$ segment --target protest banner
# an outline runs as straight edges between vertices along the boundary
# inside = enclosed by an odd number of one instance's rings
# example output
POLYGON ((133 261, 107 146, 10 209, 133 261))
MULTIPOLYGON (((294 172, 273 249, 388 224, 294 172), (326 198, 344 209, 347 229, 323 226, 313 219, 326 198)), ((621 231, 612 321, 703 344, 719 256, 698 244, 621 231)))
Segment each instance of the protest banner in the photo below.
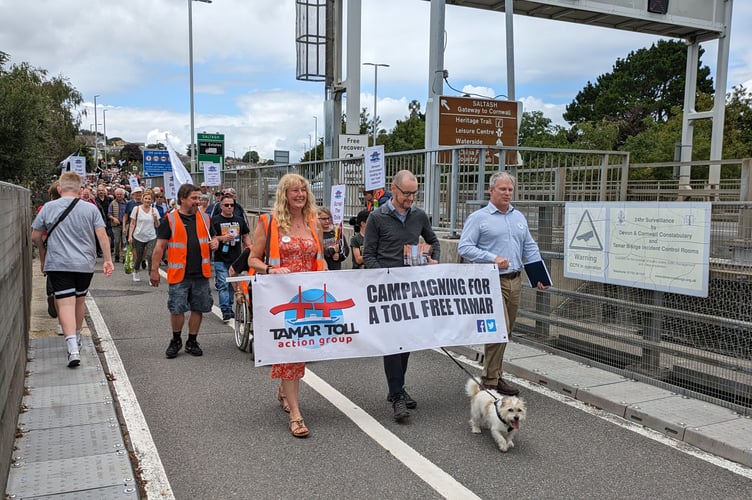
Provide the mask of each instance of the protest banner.
POLYGON ((507 334, 497 267, 489 264, 440 264, 411 267, 258 275, 252 281, 255 366, 280 363, 377 356, 448 346, 507 342, 507 334))

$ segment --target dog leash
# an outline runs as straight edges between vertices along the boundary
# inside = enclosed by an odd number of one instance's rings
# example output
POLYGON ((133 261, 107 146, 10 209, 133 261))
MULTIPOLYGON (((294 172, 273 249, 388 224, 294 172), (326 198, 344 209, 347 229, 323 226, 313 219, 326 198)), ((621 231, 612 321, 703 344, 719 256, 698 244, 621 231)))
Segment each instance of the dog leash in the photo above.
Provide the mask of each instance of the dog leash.
POLYGON ((493 398, 494 402, 494 406, 497 416, 499 420, 506 423, 506 421, 500 413, 498 404, 501 400, 486 387, 472 374, 463 366, 443 347, 441 347, 441 350, 463 371, 479 386, 480 390, 484 391, 493 398))

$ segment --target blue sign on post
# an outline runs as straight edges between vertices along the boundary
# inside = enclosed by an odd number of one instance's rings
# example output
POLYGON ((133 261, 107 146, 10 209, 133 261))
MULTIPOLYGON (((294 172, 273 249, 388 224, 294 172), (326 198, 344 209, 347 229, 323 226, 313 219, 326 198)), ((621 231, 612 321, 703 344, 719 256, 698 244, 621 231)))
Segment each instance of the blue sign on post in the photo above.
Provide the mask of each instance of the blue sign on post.
POLYGON ((143 150, 143 167, 145 176, 160 176, 167 172, 171 172, 172 170, 171 163, 169 157, 169 152, 165 150, 143 150))

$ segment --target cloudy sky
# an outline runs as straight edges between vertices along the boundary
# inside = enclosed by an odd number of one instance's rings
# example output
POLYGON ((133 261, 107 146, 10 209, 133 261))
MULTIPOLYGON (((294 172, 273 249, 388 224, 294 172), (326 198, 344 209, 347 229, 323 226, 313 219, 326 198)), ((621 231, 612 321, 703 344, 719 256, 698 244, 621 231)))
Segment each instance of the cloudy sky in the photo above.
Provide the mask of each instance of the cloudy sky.
MULTIPOLYGON (((102 111, 106 109, 107 135, 135 142, 157 142, 169 134, 171 143, 182 152, 190 141, 190 121, 187 0, 0 0, 0 50, 10 54, 11 63, 26 62, 53 75, 64 75, 84 96, 82 128, 90 128, 94 122, 94 98, 97 94, 98 128, 102 132, 102 111)), ((324 83, 296 81, 295 0, 213 0, 212 4, 193 2, 195 131, 225 134, 226 154, 240 157, 250 149, 258 151, 262 158, 272 158, 274 150, 289 150, 292 162, 300 158, 316 134, 323 136, 324 83)), ((515 21, 516 94, 526 111, 539 110, 559 124, 564 108, 586 83, 611 70, 615 60, 654 42, 656 37, 516 16, 515 21)), ((408 115, 408 102, 417 98, 424 112, 428 86, 428 36, 430 3, 422 0, 362 0, 362 60, 391 65, 378 73, 378 112, 385 129, 408 115)), ((504 14, 447 6, 445 67, 449 72, 448 84, 460 91, 492 96, 506 93, 504 14)), ((752 86, 752 1, 734 1, 728 85, 752 86)), ((373 67, 362 67, 361 106, 373 111, 373 67)), ((715 68, 716 41, 705 43, 703 63, 715 68)), ((445 85, 445 95, 460 95, 445 85)))

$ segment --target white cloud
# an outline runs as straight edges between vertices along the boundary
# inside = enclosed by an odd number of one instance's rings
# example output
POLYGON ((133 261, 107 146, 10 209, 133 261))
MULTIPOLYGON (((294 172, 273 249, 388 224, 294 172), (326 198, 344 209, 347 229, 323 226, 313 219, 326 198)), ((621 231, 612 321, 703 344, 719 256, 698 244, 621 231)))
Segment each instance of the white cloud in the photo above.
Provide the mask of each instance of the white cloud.
MULTIPOLYGON (((85 96, 88 115, 83 126, 93 121, 93 95, 100 94, 99 107, 106 106, 108 135, 146 143, 168 131, 176 150, 184 152, 190 136, 188 85, 188 25, 186 0, 132 0, 128 2, 103 2, 99 0, 31 1, 0 0, 0 12, 12 14, 0 17, 0 48, 11 55, 11 63, 25 62, 48 71, 49 75, 63 75, 85 96)), ((314 134, 314 116, 318 117, 318 136, 324 135, 323 84, 295 81, 295 3, 291 0, 215 0, 212 4, 192 3, 195 66, 196 130, 220 131, 225 134, 227 151, 241 156, 251 147, 268 159, 275 149, 291 150, 291 158, 297 160, 314 134)), ((652 43, 656 37, 516 16, 514 29, 516 94, 527 110, 540 110, 556 124, 564 124, 560 114, 584 84, 611 70, 615 60, 652 43)), ((417 98, 424 113, 429 82, 428 41, 430 2, 419 0, 362 0, 362 60, 391 64, 379 70, 378 113, 384 128, 408 116, 408 102, 417 98)), ((463 92, 490 95, 507 94, 504 13, 447 5, 444 66, 449 72, 449 84, 463 92)), ((752 2, 735 2, 728 84, 752 87, 752 32, 747 28, 752 20, 752 2)), ((373 68, 360 67, 361 84, 360 107, 373 111, 373 68)), ((708 42, 703 63, 715 67, 716 42, 708 42)), ((455 94, 445 85, 446 94, 455 94)))

